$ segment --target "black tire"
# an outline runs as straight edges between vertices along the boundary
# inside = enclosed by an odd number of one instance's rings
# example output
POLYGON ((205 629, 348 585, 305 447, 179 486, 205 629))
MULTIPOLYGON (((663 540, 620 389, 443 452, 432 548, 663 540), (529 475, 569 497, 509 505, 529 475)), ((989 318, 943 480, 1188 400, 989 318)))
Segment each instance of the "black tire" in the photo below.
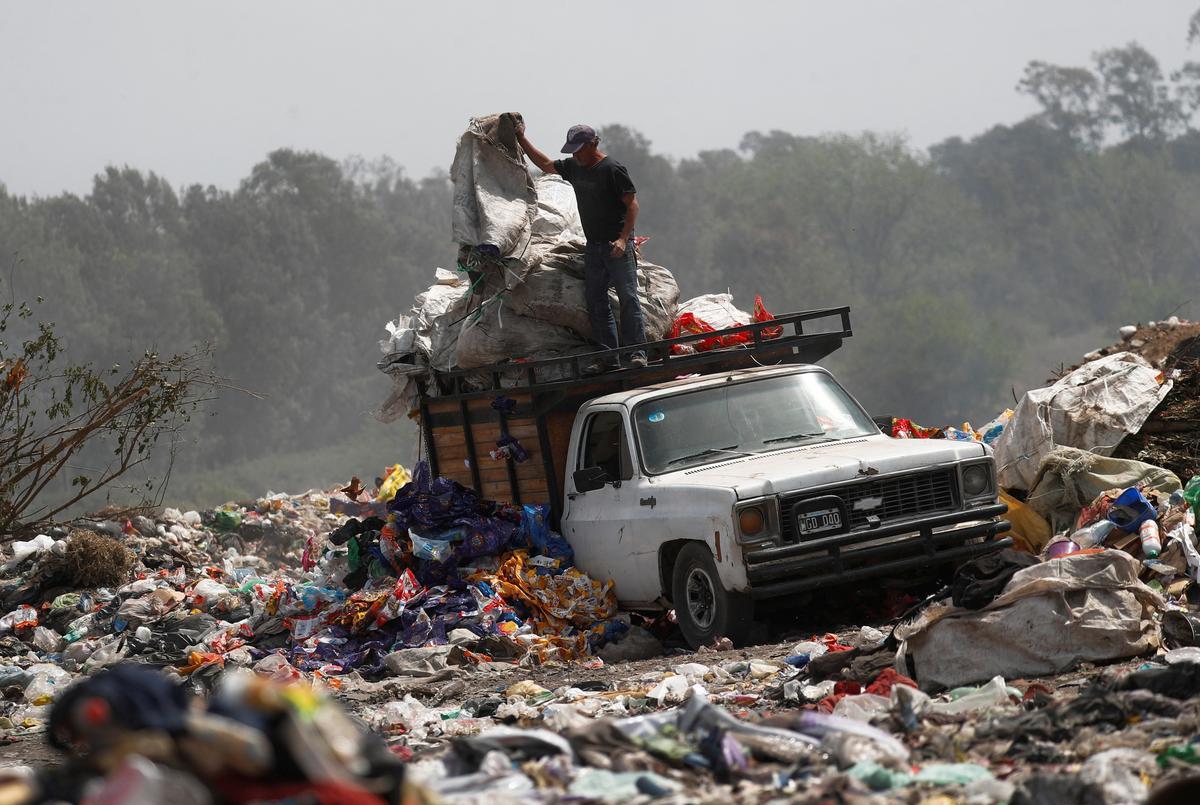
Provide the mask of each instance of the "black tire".
POLYGON ((686 641, 694 649, 712 644, 719 637, 727 637, 736 645, 743 645, 753 626, 753 602, 747 595, 724 590, 711 554, 707 547, 699 543, 688 543, 678 554, 672 572, 672 598, 678 623, 686 641))

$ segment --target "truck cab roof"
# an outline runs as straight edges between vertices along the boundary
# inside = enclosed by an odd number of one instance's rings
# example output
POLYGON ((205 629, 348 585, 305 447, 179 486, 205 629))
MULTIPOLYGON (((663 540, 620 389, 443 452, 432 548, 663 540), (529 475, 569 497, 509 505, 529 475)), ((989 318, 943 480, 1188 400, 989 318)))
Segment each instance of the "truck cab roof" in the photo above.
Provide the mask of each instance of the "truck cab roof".
POLYGON ((607 394, 589 401, 588 405, 616 404, 631 407, 642 401, 660 396, 665 396, 683 389, 703 389, 727 383, 743 382, 763 378, 796 374, 815 371, 830 374, 825 368, 812 364, 792 364, 780 366, 756 367, 717 372, 709 374, 686 376, 654 384, 607 394))

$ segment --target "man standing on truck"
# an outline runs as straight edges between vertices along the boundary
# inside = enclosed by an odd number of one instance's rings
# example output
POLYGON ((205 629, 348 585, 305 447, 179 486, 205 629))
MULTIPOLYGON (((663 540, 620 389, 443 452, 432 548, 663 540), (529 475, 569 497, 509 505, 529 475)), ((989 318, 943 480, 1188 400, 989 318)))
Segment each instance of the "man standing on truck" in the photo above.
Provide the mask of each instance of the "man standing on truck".
MULTIPOLYGON (((644 343, 646 339, 643 316, 638 295, 637 267, 633 238, 634 228, 639 210, 635 187, 625 167, 598 149, 600 139, 593 128, 583 124, 570 127, 562 151, 569 158, 552 160, 528 141, 523 121, 517 125, 518 141, 535 165, 545 173, 558 174, 573 186, 586 239, 585 264, 585 297, 594 338, 607 349, 644 343), (620 307, 620 339, 608 296, 608 287, 615 287, 620 307)), ((615 359, 611 361, 596 360, 582 368, 586 374, 595 374, 617 367, 615 359)), ((630 367, 645 367, 648 361, 644 352, 636 352, 629 359, 630 367)))

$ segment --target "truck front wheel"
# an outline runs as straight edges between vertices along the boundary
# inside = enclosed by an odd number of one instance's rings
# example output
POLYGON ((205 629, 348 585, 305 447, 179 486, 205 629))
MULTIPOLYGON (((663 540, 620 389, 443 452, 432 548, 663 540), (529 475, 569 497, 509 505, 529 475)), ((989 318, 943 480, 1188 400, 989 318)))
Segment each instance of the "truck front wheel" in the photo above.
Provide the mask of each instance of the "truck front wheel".
POLYGON ((705 545, 692 543, 684 546, 676 558, 672 575, 672 600, 680 628, 689 645, 693 648, 710 645, 719 637, 727 637, 737 645, 743 644, 753 625, 753 601, 745 594, 724 590, 711 554, 705 545))

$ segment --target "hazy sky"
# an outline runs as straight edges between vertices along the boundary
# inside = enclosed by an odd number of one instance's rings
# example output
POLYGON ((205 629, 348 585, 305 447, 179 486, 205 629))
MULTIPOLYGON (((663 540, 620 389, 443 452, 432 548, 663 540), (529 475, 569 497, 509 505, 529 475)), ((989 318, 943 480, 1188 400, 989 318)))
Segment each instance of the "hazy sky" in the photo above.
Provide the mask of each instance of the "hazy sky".
POLYGON ((317 150, 332 157, 390 155, 416 178, 448 165, 456 138, 470 116, 509 110, 524 111, 534 143, 555 150, 569 124, 624 122, 648 136, 657 150, 679 157, 736 144, 748 130, 780 129, 803 134, 870 129, 905 132, 921 147, 953 135, 971 136, 998 122, 1015 122, 1033 111, 1032 104, 1013 89, 1029 59, 1083 65, 1093 51, 1137 40, 1171 70, 1186 58, 1185 27, 1200 0, 928 0, 853 2, 713 2, 709 0, 569 3, 526 0, 511 3, 260 0, 169 2, 58 2, 54 0, 0 0, 0 181, 17 194, 88 192, 92 176, 108 164, 126 164, 160 173, 177 186, 196 182, 232 187, 270 150, 284 146, 317 150))

